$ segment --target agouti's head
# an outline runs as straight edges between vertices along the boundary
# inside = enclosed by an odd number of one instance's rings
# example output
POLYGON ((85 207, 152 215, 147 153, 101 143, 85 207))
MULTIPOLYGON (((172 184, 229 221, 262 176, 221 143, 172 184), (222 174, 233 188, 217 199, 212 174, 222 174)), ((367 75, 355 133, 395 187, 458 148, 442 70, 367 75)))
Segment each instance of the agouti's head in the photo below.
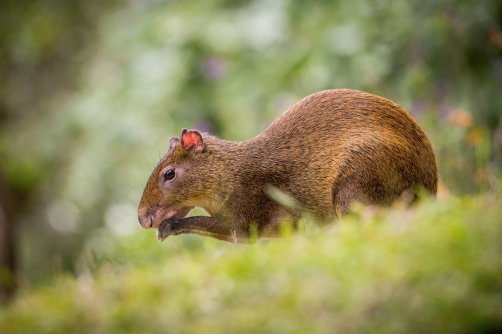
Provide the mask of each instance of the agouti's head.
POLYGON ((204 164, 205 147, 203 137, 198 131, 183 129, 180 138, 175 137, 171 138, 169 151, 160 161, 151 174, 144 191, 138 210, 138 218, 140 226, 144 228, 157 228, 163 220, 171 218, 184 218, 192 208, 197 205, 205 195, 205 190, 203 174, 201 168, 204 164))

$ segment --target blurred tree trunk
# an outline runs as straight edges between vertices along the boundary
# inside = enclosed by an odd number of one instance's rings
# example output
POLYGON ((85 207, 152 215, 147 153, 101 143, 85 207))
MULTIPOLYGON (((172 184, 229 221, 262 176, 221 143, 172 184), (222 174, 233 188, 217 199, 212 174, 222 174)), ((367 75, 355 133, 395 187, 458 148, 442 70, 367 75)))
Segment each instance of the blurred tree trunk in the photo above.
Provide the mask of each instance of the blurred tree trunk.
MULTIPOLYGON (((23 259, 16 256, 16 250, 22 249, 21 241, 17 238, 18 222, 34 210, 35 203, 43 207, 47 199, 37 194, 44 183, 48 182, 63 164, 65 153, 57 150, 25 159, 22 153, 26 154, 27 150, 20 147, 24 144, 12 137, 12 132, 21 130, 18 125, 42 121, 52 114, 51 104, 54 99, 67 93, 78 87, 81 69, 95 42, 96 32, 101 18, 111 11, 121 6, 122 2, 114 0, 107 1, 95 0, 82 1, 76 0, 0 0, 0 144, 0 210, 0 303, 11 298, 16 288, 20 265, 23 259), (17 178, 8 174, 22 169, 24 165, 29 167, 17 178), (4 161, 9 161, 10 171, 2 170, 4 161)), ((45 247, 41 244, 34 247, 43 249, 45 247)), ((27 221, 26 230, 30 227, 27 221)), ((41 242, 45 241, 42 235, 41 242)))
POLYGON ((10 212, 10 209, 6 186, 3 177, 0 172, 0 303, 6 302, 11 298, 15 290, 16 286, 15 271, 16 273, 14 226, 10 212))

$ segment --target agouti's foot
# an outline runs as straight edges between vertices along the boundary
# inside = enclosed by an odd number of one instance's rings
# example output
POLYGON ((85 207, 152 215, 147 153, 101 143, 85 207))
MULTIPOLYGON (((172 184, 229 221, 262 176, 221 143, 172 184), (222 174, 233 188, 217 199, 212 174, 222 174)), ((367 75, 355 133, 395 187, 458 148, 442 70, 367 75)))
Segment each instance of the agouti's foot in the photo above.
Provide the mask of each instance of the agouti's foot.
POLYGON ((173 219, 166 219, 159 225, 156 236, 157 236, 157 240, 160 242, 167 238, 169 235, 173 234, 173 224, 175 220, 173 219))

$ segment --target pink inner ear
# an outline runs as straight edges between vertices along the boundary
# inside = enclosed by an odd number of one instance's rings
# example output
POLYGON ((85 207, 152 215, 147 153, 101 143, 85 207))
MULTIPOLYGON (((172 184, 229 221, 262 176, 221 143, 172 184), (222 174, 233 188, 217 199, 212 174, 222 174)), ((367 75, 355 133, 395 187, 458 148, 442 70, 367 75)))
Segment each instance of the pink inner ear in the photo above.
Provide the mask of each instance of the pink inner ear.
POLYGON ((183 130, 182 135, 182 140, 183 148, 187 150, 193 147, 195 147, 196 152, 197 151, 202 151, 203 147, 203 141, 201 136, 199 132, 195 131, 187 130, 183 130))

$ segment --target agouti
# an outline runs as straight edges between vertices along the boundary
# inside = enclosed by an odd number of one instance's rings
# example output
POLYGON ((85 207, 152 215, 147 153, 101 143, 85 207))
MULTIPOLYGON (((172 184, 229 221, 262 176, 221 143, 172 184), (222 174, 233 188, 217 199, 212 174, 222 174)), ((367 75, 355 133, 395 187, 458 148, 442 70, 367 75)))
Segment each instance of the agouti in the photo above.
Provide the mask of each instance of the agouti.
POLYGON ((248 242, 252 234, 262 237, 279 237, 283 221, 296 222, 305 212, 321 220, 334 219, 349 211, 352 203, 357 202, 367 205, 388 205, 405 193, 414 197, 422 189, 432 194, 436 194, 438 178, 436 161, 432 146, 425 133, 407 112, 395 103, 381 97, 354 90, 340 89, 319 92, 308 96, 294 105, 258 136, 244 142, 231 142, 193 130, 183 129, 180 138, 171 137, 169 150, 154 169, 146 185, 139 207, 139 223, 144 228, 158 228, 157 237, 160 241, 171 235, 190 233, 202 235, 232 242, 248 242), (296 206, 284 206, 271 198, 269 189, 276 189, 290 196, 296 206), (202 208, 210 215, 184 218, 194 206, 202 208))

